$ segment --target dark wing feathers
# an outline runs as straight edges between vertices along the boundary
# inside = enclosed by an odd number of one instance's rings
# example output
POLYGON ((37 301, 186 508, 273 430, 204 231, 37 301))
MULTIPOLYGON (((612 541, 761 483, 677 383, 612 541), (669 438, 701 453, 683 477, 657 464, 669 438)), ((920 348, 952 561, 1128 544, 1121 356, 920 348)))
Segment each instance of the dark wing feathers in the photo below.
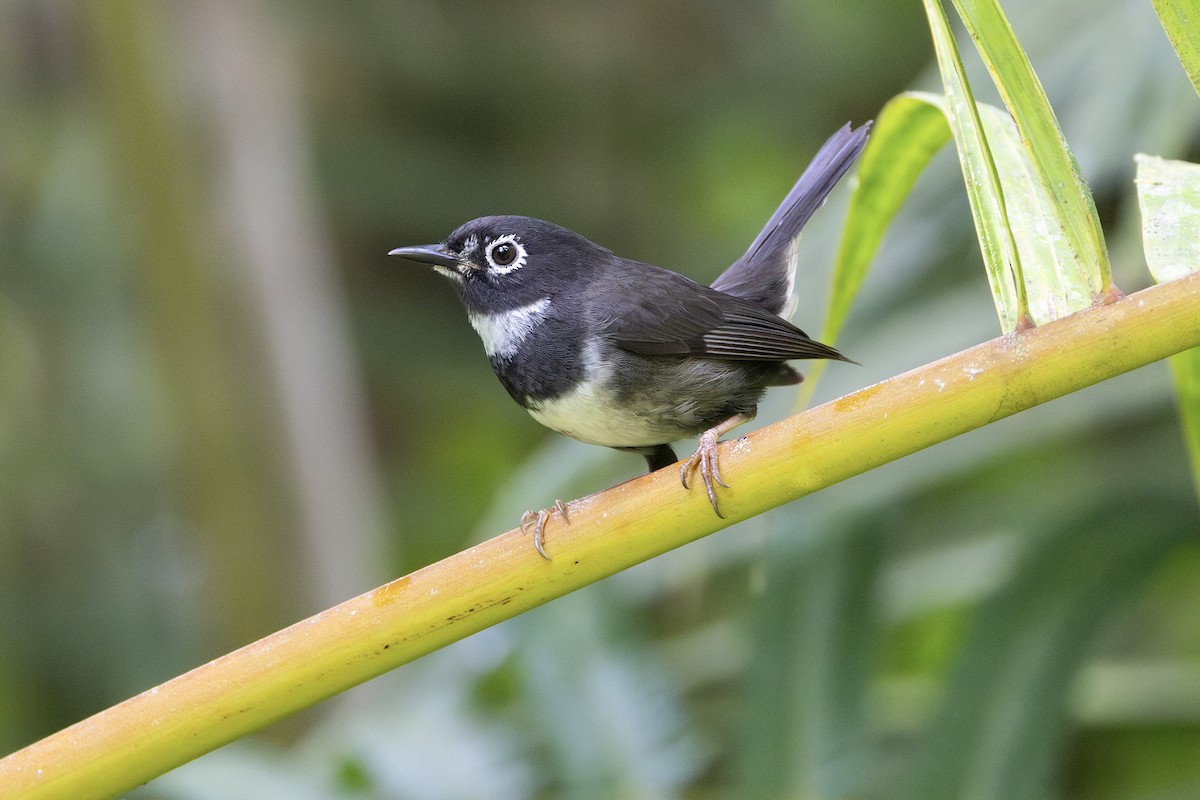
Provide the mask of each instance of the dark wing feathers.
POLYGON ((621 303, 605 309, 602 333, 623 349, 642 354, 686 354, 698 352, 703 348, 702 334, 721 325, 723 318, 719 305, 709 297, 694 293, 694 288, 702 288, 685 278, 645 265, 639 265, 644 269, 653 270, 655 280, 645 282, 637 294, 620 296, 621 303))
POLYGON ((835 349, 811 339, 802 331, 781 318, 733 297, 734 303, 722 303, 725 311, 723 323, 702 336, 705 354, 727 358, 757 360, 783 360, 820 358, 848 360, 835 349))
POLYGON ((629 284, 639 287, 635 293, 620 293, 619 298, 607 297, 610 303, 601 314, 600 332, 605 338, 626 351, 646 355, 691 355, 738 360, 771 361, 818 358, 848 360, 834 349, 811 339, 802 331, 780 317, 743 300, 700 285, 683 276, 648 265, 624 262, 622 271, 630 276, 629 284))

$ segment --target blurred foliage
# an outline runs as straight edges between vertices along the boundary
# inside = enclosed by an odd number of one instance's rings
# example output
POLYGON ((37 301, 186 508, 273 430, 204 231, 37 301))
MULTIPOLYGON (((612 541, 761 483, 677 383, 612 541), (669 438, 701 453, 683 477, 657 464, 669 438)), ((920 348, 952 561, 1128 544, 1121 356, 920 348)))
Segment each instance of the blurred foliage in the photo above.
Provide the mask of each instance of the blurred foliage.
MULTIPOLYGON (((349 594, 512 526, 524 509, 597 490, 641 470, 639 459, 549 436, 503 395, 449 286, 384 258, 391 246, 433 241, 480 213, 526 213, 558 221, 621 253, 710 280, 743 250, 825 135, 847 120, 864 121, 899 91, 938 87, 920 4, 878 0, 718 3, 650 2, 152 3, 13 0, 0 6, 0 515, 0 752, 8 751, 349 594), (312 357, 298 359, 272 325, 280 313, 317 338, 312 357), (307 439, 315 420, 355 445, 349 462, 307 439), (319 510, 361 506, 371 512, 329 530, 319 510), (280 179, 286 190, 248 196, 244 181, 280 179), (288 264, 268 273, 273 232, 288 264), (245 135, 269 145, 244 157, 245 135)), ((1195 494, 1165 365, 1156 365, 906 459, 632 570, 406 667, 265 736, 224 748, 139 790, 140 797, 958 797, 1185 798, 1200 794, 1200 545, 1195 494)), ((1122 290, 1147 285, 1132 184, 1134 151, 1197 160, 1200 105, 1148 2, 1004 3, 1095 194, 1122 290)), ((997 329, 956 163, 942 152, 896 219, 839 342, 863 367, 828 370, 818 395, 828 398, 993 336, 997 329)), ((845 192, 820 213, 802 242, 800 324, 817 330, 845 192)), ((777 389, 760 410, 764 422, 787 412, 795 398, 777 389)), ((977 93, 991 103, 982 66, 966 57, 977 93)))

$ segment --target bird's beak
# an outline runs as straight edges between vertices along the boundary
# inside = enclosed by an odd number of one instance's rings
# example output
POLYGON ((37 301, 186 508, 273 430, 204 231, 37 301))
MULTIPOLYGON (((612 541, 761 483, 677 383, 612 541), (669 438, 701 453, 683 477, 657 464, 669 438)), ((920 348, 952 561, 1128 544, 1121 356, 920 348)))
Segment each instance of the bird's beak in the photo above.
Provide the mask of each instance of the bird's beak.
POLYGON ((458 259, 447 252, 442 245, 422 245, 418 246, 400 247, 389 251, 388 255, 401 257, 416 262, 451 268, 456 268, 459 264, 458 259))

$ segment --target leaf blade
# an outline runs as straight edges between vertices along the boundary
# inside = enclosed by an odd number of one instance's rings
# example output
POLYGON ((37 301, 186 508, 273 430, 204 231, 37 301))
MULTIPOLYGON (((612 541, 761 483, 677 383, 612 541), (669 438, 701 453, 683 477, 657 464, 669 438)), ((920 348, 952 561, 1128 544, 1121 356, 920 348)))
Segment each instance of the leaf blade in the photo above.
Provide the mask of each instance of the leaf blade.
POLYGON ((1005 196, 989 144, 954 38, 940 0, 923 0, 945 93, 943 108, 957 145, 959 160, 987 274, 1003 332, 1010 332, 1029 317, 1028 301, 1021 266, 1020 254, 1007 213, 1005 196))
POLYGON ((949 138, 950 133, 940 113, 930 108, 924 97, 915 93, 904 93, 888 101, 875 121, 870 140, 860 158, 853 190, 834 267, 829 304, 821 337, 821 341, 834 342, 839 334, 876 251, 888 226, 929 161, 949 138))
POLYGON ((1135 181, 1142 218, 1143 246, 1148 268, 1156 281, 1160 283, 1182 277, 1200 268, 1200 165, 1164 159, 1140 153, 1135 155, 1137 170, 1135 181))
POLYGON ((1200 94, 1200 4, 1193 0, 1151 0, 1161 24, 1178 56, 1196 91, 1200 94))
POLYGON ((1098 300, 1113 293, 1110 261, 1094 201, 1077 162, 1068 145, 1044 90, 1002 9, 995 0, 954 0, 954 4, 1019 131, 1040 180, 1055 201, 1052 206, 1082 273, 1089 276, 1093 298, 1098 300))

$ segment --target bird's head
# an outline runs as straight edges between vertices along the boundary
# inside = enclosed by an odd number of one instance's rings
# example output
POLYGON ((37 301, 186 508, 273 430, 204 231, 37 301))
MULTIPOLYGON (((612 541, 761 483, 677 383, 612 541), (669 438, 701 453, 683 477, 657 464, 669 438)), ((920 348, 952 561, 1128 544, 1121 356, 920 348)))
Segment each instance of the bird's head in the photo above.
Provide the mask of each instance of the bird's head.
POLYGON ((578 282, 587 280, 589 273, 612 254, 571 230, 542 220, 520 216, 487 216, 464 223, 440 244, 401 247, 388 252, 416 262, 427 264, 456 283, 469 307, 487 313, 520 306, 544 297, 557 295, 578 282))

